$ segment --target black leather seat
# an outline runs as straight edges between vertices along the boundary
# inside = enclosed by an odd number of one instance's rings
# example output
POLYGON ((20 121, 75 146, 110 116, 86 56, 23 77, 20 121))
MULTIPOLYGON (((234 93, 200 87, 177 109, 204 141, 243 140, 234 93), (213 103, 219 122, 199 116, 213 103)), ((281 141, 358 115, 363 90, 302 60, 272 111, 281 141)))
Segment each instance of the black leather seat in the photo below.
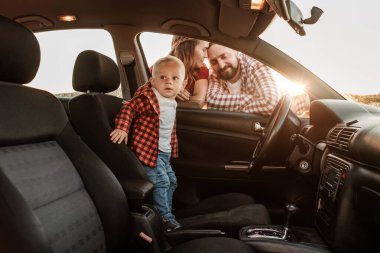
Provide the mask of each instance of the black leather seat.
MULTIPOLYGON (((108 57, 91 50, 80 53, 75 64, 73 76, 73 89, 87 93, 72 99, 69 104, 69 109, 73 126, 80 136, 111 169, 125 188, 128 198, 135 199, 146 195, 145 191, 138 191, 139 184, 146 190, 148 186, 146 182, 147 177, 141 164, 133 154, 126 146, 112 143, 109 138, 109 134, 114 127, 114 119, 122 104, 122 99, 105 94, 117 89, 120 83, 117 65, 108 57), (138 184, 130 182, 138 180, 138 184)), ((194 205, 176 211, 175 215, 184 228, 220 229, 231 235, 236 235, 241 227, 249 225, 264 225, 269 224, 269 215, 267 209, 262 205, 257 203, 248 195, 236 193, 230 193, 207 198, 194 205)))
MULTIPOLYGON (((33 80, 39 65, 40 52, 37 40, 29 30, 9 19, 0 16, 0 60, 0 144, 0 252, 39 252, 131 252, 133 244, 131 237, 132 226, 128 210, 128 205, 123 189, 109 169, 82 141, 73 130, 62 105, 56 97, 47 92, 19 85, 33 80)), ((204 238, 185 243, 171 249, 170 252, 254 252, 251 248, 238 240, 223 238, 204 238)))

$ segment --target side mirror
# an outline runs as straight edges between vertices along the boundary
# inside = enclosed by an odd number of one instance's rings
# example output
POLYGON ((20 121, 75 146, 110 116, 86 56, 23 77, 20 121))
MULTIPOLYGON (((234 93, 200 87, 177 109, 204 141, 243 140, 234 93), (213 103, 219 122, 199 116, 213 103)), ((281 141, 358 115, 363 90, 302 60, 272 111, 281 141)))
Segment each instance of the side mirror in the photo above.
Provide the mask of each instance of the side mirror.
POLYGON ((308 19, 303 19, 303 15, 301 11, 295 3, 291 0, 266 0, 269 5, 274 11, 275 13, 289 23, 290 26, 295 30, 298 35, 304 36, 306 33, 303 26, 305 24, 313 24, 317 22, 321 16, 323 12, 320 8, 314 6, 311 10, 311 15, 308 19))

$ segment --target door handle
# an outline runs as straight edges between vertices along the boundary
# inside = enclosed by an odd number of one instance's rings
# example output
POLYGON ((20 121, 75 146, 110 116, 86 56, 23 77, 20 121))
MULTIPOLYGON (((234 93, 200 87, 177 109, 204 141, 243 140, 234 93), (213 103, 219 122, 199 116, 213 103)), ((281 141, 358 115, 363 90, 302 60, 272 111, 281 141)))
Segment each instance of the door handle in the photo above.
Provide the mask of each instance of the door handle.
POLYGON ((224 170, 227 171, 245 172, 247 172, 247 174, 250 170, 250 162, 248 161, 232 161, 230 162, 224 166, 224 170))

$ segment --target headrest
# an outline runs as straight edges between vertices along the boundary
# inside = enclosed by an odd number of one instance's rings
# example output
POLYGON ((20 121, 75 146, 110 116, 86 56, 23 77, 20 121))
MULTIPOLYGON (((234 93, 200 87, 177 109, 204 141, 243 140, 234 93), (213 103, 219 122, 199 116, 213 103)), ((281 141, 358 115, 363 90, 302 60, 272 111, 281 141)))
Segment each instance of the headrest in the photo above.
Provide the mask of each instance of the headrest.
POLYGON ((40 49, 38 41, 32 32, 25 27, 14 21, 0 15, 0 81, 13 83, 24 84, 32 81, 36 74, 40 63, 40 49))
POLYGON ((73 78, 72 82, 74 90, 84 92, 90 91, 91 92, 100 92, 107 93, 115 90, 119 87, 120 83, 120 79, 119 72, 118 68, 115 62, 110 58, 104 55, 92 50, 88 50, 80 53, 77 58, 75 64, 73 74, 73 78))

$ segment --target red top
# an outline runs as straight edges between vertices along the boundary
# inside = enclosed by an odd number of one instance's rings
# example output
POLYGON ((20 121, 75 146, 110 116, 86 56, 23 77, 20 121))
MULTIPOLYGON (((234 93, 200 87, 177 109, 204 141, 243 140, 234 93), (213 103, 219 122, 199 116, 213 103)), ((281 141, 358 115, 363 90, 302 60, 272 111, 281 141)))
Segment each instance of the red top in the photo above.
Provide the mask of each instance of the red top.
MULTIPOLYGON (((145 165, 151 167, 155 167, 157 162, 159 134, 159 118, 160 110, 158 100, 152 89, 152 85, 148 82, 147 82, 137 90, 134 96, 131 100, 124 102, 122 107, 115 119, 115 128, 122 130, 128 133, 129 131, 128 140, 128 146, 136 155, 139 160, 145 165)), ((171 136, 172 156, 174 157, 178 157, 178 142, 176 134, 175 123, 173 129, 171 136)))
POLYGON ((194 90, 195 82, 196 81, 203 79, 208 79, 209 73, 209 69, 203 64, 200 69, 200 71, 197 77, 186 85, 185 89, 190 92, 191 96, 192 95, 194 94, 194 90))

